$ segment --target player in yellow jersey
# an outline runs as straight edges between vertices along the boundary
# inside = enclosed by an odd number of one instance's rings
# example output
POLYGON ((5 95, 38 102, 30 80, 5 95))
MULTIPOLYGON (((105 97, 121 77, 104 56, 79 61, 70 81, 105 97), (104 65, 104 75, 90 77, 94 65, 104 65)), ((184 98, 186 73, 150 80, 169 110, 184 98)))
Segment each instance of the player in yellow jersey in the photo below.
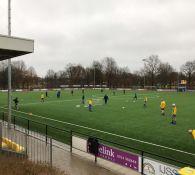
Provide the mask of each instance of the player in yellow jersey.
POLYGON ((146 96, 144 99, 144 107, 147 107, 147 103, 148 99, 146 96))
POLYGON ((193 130, 188 130, 189 133, 192 134, 193 139, 195 140, 195 129, 193 130))
POLYGON ((44 102, 44 94, 42 92, 41 97, 41 102, 44 102))
POLYGON ((161 111, 161 113, 164 117, 165 113, 166 103, 164 99, 162 99, 160 105, 161 111))
POLYGON ((175 104, 172 104, 172 120, 171 124, 176 125, 176 118, 177 112, 177 108, 175 104))
POLYGON ((93 103, 92 99, 89 99, 88 102, 88 108, 91 113, 92 111, 92 107, 93 103))

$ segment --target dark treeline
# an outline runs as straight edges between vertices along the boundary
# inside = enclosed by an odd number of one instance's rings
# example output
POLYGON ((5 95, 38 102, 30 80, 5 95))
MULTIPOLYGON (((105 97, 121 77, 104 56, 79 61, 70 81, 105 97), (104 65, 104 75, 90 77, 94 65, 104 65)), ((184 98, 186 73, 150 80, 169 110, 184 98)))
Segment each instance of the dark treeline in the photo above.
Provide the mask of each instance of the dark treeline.
MULTIPOLYGON (((94 84, 102 86, 105 85, 110 88, 131 88, 136 86, 141 88, 145 86, 156 86, 160 88, 175 88, 180 80, 187 80, 187 87, 190 89, 194 87, 195 83, 195 61, 188 61, 182 65, 179 72, 175 70, 173 66, 168 63, 162 62, 157 55, 152 55, 148 58, 143 60, 144 62, 144 67, 140 70, 132 73, 127 66, 125 67, 119 67, 117 63, 114 58, 108 57, 105 58, 100 61, 93 61, 92 65, 88 67, 84 67, 80 64, 74 64, 70 63, 66 65, 64 69, 57 72, 51 69, 48 70, 44 78, 40 78, 36 73, 35 69, 32 67, 27 68, 27 67, 23 61, 18 61, 12 62, 12 87, 15 89, 23 88, 21 89, 42 88, 59 88, 62 84, 73 88, 73 85, 77 85, 81 87, 86 86, 93 86, 94 84)), ((1 62, 0 67, 0 89, 7 89, 7 62, 1 62)))
MULTIPOLYGON (((30 89, 39 86, 41 82, 41 78, 38 77, 34 68, 32 67, 27 68, 26 64, 22 61, 13 61, 12 64, 12 88, 17 89, 21 89, 19 88, 26 89, 30 89)), ((8 66, 7 61, 2 61, 0 64, 0 88, 3 89, 7 89, 8 85, 8 66)))

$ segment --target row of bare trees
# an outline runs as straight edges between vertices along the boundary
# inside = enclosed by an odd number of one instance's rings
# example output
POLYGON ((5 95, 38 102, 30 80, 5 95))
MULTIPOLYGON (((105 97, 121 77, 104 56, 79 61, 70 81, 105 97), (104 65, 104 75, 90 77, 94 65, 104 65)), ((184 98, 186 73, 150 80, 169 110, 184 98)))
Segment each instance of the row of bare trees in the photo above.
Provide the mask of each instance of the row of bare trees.
POLYGON ((130 73, 129 69, 127 67, 121 68, 117 65, 116 61, 112 58, 108 57, 100 61, 93 61, 92 65, 86 68, 79 64, 68 64, 63 71, 56 72, 52 70, 48 70, 45 79, 47 89, 48 88, 54 87, 62 85, 69 85, 70 87, 74 85, 78 85, 82 87, 85 85, 89 86, 93 86, 94 84, 102 86, 105 85, 112 88, 119 87, 128 87, 129 85, 136 84, 136 76, 133 75, 135 74, 130 73))
MULTIPOLYGON (((64 70, 57 71, 57 72, 51 69, 48 70, 44 78, 40 78, 33 67, 27 67, 23 61, 18 61, 12 62, 12 87, 16 89, 19 88, 27 89, 34 88, 56 88, 65 85, 71 87, 74 85, 77 85, 81 87, 86 86, 93 86, 94 84, 102 86, 105 85, 110 88, 127 88, 135 86, 143 87, 146 86, 157 86, 163 88, 175 88, 180 80, 187 80, 187 84, 188 88, 195 88, 195 61, 188 61, 182 65, 179 72, 175 70, 173 66, 168 63, 164 63, 159 59, 158 55, 152 55, 146 59, 143 59, 144 63, 144 67, 140 70, 132 73, 127 66, 125 67, 120 67, 117 63, 113 57, 107 57, 99 61, 95 60, 89 67, 84 67, 80 64, 73 64, 71 63, 67 64, 64 70)), ((0 62, 0 89, 7 89, 7 62, 0 62)))
MULTIPOLYGON (((12 87, 15 89, 20 89, 20 88, 24 89, 28 89, 33 88, 37 86, 39 86, 40 80, 40 79, 37 75, 35 69, 32 67, 28 67, 27 69, 26 63, 25 65, 24 61, 13 61, 12 64, 12 87)), ((0 88, 3 89, 7 89, 8 83, 8 70, 7 63, 6 61, 2 61, 0 64, 0 88)))
POLYGON ((195 61, 187 61, 183 66, 182 64, 181 69, 179 72, 175 70, 173 66, 166 62, 166 63, 162 62, 157 55, 152 55, 144 60, 144 66, 141 70, 131 73, 128 67, 119 67, 117 63, 113 58, 109 57, 104 58, 100 61, 93 61, 92 65, 86 68, 79 64, 68 64, 63 71, 55 72, 52 70, 48 70, 45 80, 47 88, 63 85, 70 85, 68 86, 77 85, 81 86, 86 85, 94 85, 94 83, 97 85, 106 85, 110 88, 114 88, 118 87, 125 88, 136 86, 142 87, 145 86, 157 86, 163 88, 175 88, 180 80, 187 80, 188 84, 188 88, 192 88, 195 84, 195 61))

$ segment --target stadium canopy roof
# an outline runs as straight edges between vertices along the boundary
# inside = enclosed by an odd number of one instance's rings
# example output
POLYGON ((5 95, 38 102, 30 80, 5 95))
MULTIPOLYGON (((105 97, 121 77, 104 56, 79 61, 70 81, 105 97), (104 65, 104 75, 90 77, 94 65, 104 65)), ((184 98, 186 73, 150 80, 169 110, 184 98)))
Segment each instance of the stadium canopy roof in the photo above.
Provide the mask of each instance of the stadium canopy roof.
POLYGON ((0 61, 16 57, 31 53, 35 52, 34 51, 34 40, 27 39, 15 37, 12 37, 4 35, 0 35, 0 61))

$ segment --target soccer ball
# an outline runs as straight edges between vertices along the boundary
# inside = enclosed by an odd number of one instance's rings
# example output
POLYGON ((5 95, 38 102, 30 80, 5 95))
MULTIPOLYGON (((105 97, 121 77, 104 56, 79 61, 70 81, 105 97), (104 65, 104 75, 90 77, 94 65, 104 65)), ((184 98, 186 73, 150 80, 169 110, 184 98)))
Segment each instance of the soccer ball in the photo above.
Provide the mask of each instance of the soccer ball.
POLYGON ((77 108, 81 107, 79 106, 81 105, 76 105, 77 108))
POLYGON ((123 109, 125 109, 124 105, 122 108, 123 109))
POLYGON ((188 130, 189 133, 193 133, 192 132, 191 128, 190 130, 188 130))

